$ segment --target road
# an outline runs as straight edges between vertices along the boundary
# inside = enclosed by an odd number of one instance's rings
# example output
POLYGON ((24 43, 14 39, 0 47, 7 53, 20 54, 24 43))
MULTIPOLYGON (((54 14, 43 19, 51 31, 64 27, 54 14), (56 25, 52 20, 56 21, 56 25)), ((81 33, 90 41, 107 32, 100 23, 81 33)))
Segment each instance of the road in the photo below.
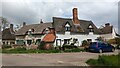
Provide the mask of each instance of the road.
POLYGON ((105 54, 106 55, 118 54, 118 50, 114 51, 116 52, 102 53, 103 54, 86 52, 68 53, 60 53, 44 54, 2 54, 2 66, 88 66, 85 62, 89 59, 91 58, 96 59, 98 58, 98 54, 99 55, 105 54))

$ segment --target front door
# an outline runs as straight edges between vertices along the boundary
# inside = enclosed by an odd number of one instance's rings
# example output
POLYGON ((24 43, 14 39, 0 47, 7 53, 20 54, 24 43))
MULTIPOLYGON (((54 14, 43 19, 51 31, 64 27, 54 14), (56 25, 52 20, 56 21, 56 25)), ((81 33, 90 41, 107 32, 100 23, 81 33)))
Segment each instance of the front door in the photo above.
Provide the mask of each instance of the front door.
POLYGON ((61 46, 61 39, 56 39, 56 44, 57 46, 61 46))
POLYGON ((30 45, 32 44, 32 40, 27 40, 27 44, 30 45))

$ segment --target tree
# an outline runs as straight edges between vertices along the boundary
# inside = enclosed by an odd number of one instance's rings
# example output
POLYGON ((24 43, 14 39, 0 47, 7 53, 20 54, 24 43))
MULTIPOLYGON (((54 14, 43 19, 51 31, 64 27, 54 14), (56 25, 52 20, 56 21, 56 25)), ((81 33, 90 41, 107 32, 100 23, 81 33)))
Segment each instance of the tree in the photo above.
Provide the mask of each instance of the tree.
POLYGON ((108 43, 112 44, 116 44, 120 45, 120 38, 113 38, 115 39, 111 39, 107 41, 108 43))
POLYGON ((2 17, 0 17, 1 21, 0 23, 2 23, 2 26, 3 30, 10 25, 9 24, 9 23, 7 19, 2 17))
POLYGON ((116 44, 120 45, 120 38, 115 38, 116 42, 116 44))
POLYGON ((116 44, 116 42, 115 38, 113 39, 109 39, 107 42, 107 43, 112 44, 116 44))

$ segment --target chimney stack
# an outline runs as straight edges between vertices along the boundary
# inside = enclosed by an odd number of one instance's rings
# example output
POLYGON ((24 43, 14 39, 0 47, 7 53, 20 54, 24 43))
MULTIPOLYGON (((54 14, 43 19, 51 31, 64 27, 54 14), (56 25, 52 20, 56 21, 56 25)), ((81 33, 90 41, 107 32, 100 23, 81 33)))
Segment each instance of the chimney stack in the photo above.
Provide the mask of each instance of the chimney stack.
POLYGON ((23 26, 27 25, 26 24, 26 22, 23 22, 23 26))
POLYGON ((13 24, 10 24, 10 29, 13 30, 13 24))
POLYGON ((78 19, 78 15, 77 8, 73 8, 73 20, 74 24, 80 24, 79 20, 78 19))
POLYGON ((40 24, 44 22, 42 20, 41 18, 40 24))
POLYGON ((106 27, 110 26, 110 23, 106 23, 105 26, 106 27))

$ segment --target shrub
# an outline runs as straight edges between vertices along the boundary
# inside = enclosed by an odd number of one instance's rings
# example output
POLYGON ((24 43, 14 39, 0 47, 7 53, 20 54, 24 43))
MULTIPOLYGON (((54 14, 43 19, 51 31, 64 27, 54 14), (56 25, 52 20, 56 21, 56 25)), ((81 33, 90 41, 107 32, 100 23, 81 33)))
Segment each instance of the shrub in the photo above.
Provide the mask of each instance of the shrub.
POLYGON ((63 50, 67 49, 71 49, 78 48, 77 46, 71 45, 63 45, 62 48, 63 50))
POLYGON ((12 48, 11 45, 2 45, 2 49, 11 48, 12 48))
POLYGON ((95 65, 98 66, 98 61, 95 59, 89 59, 86 63, 90 64, 91 66, 95 65))
POLYGON ((39 50, 42 49, 43 51, 45 43, 43 40, 40 44, 39 46, 38 44, 38 48, 39 50))
POLYGON ((27 50, 24 48, 18 48, 9 50, 4 49, 3 48, 2 53, 60 53, 62 51, 58 50, 30 50, 32 49, 27 50))
POLYGON ((81 52, 82 50, 78 48, 73 48, 75 49, 69 49, 63 51, 65 52, 81 52))

